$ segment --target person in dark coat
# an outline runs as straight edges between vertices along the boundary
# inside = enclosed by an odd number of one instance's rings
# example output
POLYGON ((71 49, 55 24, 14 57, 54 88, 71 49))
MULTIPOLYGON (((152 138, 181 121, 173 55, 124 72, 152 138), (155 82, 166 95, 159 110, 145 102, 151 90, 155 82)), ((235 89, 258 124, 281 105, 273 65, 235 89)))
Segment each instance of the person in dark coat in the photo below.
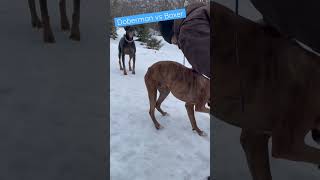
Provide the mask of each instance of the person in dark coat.
POLYGON ((182 51, 184 55, 195 71, 209 78, 210 78, 210 15, 209 4, 201 3, 194 3, 186 6, 186 18, 182 19, 163 21, 159 22, 159 28, 164 40, 171 44, 176 44, 182 51))

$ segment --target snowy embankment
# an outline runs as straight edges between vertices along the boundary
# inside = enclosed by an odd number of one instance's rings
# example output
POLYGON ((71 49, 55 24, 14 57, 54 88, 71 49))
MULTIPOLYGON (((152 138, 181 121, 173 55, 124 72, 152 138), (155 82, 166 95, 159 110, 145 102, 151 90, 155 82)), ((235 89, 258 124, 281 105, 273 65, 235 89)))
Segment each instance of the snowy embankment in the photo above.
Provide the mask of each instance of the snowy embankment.
MULTIPOLYGON (((118 56, 118 42, 125 32, 122 28, 117 31, 119 36, 117 40, 110 39, 110 113, 111 117, 110 128, 110 151, 111 180, 204 180, 210 173, 210 137, 201 137, 196 133, 192 131, 191 125, 183 102, 177 99, 170 94, 162 105, 163 109, 171 115, 162 117, 156 110, 156 118, 164 128, 160 130, 156 130, 148 113, 149 109, 149 104, 148 97, 144 81, 144 76, 149 66, 158 61, 167 60, 176 61, 183 64, 183 55, 178 48, 163 41, 164 46, 158 51, 147 49, 138 42, 136 42, 137 51, 136 56, 136 75, 132 75, 129 71, 127 76, 123 76, 123 71, 119 71, 118 56)), ((209 121, 209 115, 201 113, 196 113, 196 118, 199 128, 210 134, 209 121)), ((126 56, 126 67, 128 71, 128 57, 126 56)))

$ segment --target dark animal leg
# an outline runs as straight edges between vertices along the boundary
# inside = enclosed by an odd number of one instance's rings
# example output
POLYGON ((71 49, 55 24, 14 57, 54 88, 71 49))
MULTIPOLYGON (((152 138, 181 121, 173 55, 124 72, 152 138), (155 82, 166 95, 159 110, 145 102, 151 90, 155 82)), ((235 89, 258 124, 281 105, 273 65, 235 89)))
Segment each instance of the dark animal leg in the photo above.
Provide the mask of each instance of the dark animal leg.
POLYGON ((67 15, 66 10, 66 0, 60 0, 59 5, 60 9, 61 27, 62 31, 66 31, 70 30, 70 26, 67 15))
POLYGON ((47 0, 39 0, 40 4, 41 14, 43 25, 43 31, 44 41, 48 43, 54 43, 55 41, 51 28, 50 23, 48 12, 47 5, 47 0))
POLYGON ((35 28, 41 28, 42 26, 42 24, 37 14, 36 9, 35 0, 28 0, 30 12, 31 14, 31 19, 32 27, 35 28))
POLYGON ((133 67, 132 74, 135 74, 135 65, 136 59, 136 55, 134 53, 133 60, 133 67))
POLYGON ((160 94, 158 99, 156 103, 156 109, 164 116, 168 114, 169 113, 165 112, 161 109, 161 105, 162 103, 168 95, 169 95, 170 91, 168 88, 164 87, 161 87, 157 90, 159 90, 160 94))
POLYGON ((80 41, 80 31, 79 27, 80 21, 80 0, 74 0, 73 3, 74 1, 73 7, 74 5, 74 9, 72 17, 72 26, 71 30, 70 39, 77 41, 80 41))
POLYGON ((132 56, 130 56, 129 59, 129 71, 132 71, 131 64, 132 56))
POLYGON ((156 85, 152 80, 148 79, 149 78, 145 76, 145 82, 148 93, 149 100, 150 106, 149 113, 152 120, 154 124, 156 129, 158 129, 162 128, 162 127, 156 119, 154 114, 155 112, 156 105, 157 91, 156 85))
POLYGON ((127 75, 125 64, 125 54, 122 54, 122 61, 124 73, 124 75, 127 75))
POLYGON ((196 131, 200 136, 205 136, 206 134, 198 128, 195 118, 194 113, 194 105, 189 103, 186 103, 185 105, 188 115, 189 119, 191 123, 192 129, 196 131))
POLYGON ((268 148, 268 144, 269 136, 264 134, 260 134, 247 130, 242 130, 240 141, 244 151, 246 155, 247 161, 253 180, 272 180, 272 178, 270 168, 269 157, 268 148))
POLYGON ((121 63, 121 52, 118 53, 119 62, 120 70, 123 70, 121 63))
MULTIPOLYGON (((272 153, 275 158, 280 158, 294 161, 298 161, 310 163, 315 163, 313 164, 319 165, 320 163, 320 150, 318 149, 305 144, 305 135, 309 132, 305 130, 304 131, 303 133, 301 129, 301 131, 291 131, 295 133, 293 133, 289 136, 280 136, 277 134, 273 134, 272 139, 272 153), (284 145, 288 145, 285 148, 284 145), (287 137, 285 138, 282 137, 287 137)), ((295 130, 300 129, 299 127, 295 130)))

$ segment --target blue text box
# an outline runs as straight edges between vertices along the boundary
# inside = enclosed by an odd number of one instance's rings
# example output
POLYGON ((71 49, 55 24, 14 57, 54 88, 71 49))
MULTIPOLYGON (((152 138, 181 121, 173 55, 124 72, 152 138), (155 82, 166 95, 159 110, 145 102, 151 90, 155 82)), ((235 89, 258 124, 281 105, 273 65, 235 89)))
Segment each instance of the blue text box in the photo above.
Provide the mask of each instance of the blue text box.
POLYGON ((186 10, 184 9, 177 9, 175 10, 163 11, 159 12, 142 14, 137 15, 129 16, 114 18, 115 26, 117 27, 121 27, 135 25, 163 21, 177 19, 181 19, 186 17, 186 10))

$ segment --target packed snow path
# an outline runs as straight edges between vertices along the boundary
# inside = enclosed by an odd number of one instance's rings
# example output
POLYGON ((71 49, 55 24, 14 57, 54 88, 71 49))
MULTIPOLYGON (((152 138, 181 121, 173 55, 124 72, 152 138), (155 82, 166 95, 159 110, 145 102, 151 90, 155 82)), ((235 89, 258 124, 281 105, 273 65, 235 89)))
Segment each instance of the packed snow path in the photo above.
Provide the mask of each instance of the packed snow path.
MULTIPOLYGON (((110 142, 111 180, 203 180, 210 174, 210 137, 201 137, 196 133, 192 131, 191 125, 183 102, 177 99, 170 94, 162 105, 164 111, 168 112, 169 116, 161 116, 159 112, 156 112, 156 118, 164 128, 160 130, 156 130, 149 115, 149 104, 148 97, 144 81, 144 76, 149 66, 158 61, 165 60, 172 60, 183 64, 183 54, 178 48, 163 41, 164 46, 158 51, 147 49, 136 41, 137 50, 136 57, 136 75, 133 75, 128 69, 128 56, 126 56, 126 66, 128 73, 127 77, 123 75, 123 71, 120 71, 118 61, 118 44, 119 40, 124 33, 122 28, 118 31, 119 37, 115 40, 110 39, 110 117, 111 115, 110 130, 111 135, 110 142)), ((210 119, 209 115, 201 113, 195 113, 199 128, 210 134, 210 119)))

